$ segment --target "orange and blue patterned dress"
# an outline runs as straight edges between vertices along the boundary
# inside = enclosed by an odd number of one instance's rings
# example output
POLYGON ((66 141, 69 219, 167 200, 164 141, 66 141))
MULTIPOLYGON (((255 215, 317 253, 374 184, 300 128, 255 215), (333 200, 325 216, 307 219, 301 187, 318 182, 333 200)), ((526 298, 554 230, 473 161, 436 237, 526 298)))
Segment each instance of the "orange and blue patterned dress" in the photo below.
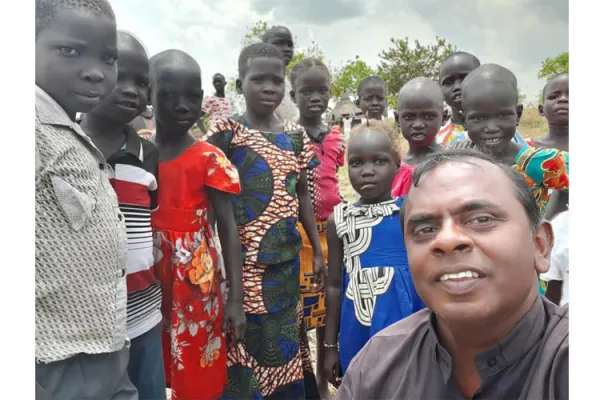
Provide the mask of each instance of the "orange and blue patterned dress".
POLYGON ((242 192, 233 199, 233 207, 245 259, 243 269, 244 307, 247 318, 247 330, 244 341, 231 348, 228 353, 228 387, 221 399, 304 399, 306 395, 304 368, 312 369, 302 327, 303 311, 300 299, 300 270, 299 253, 302 243, 297 226, 299 207, 296 185, 302 170, 311 169, 320 164, 309 137, 300 125, 286 121, 283 132, 264 132, 250 128, 242 115, 216 121, 206 141, 220 147, 240 173, 242 192))
POLYGON ((159 209, 152 215, 152 225, 154 229, 155 267, 161 283, 163 298, 162 312, 164 320, 163 343, 163 355, 167 385, 171 386, 173 399, 212 399, 220 397, 227 383, 226 364, 226 341, 222 327, 225 289, 224 270, 219 244, 207 220, 209 202, 206 187, 233 194, 239 193, 240 185, 238 173, 220 150, 205 142, 199 140, 176 159, 159 163, 159 209))

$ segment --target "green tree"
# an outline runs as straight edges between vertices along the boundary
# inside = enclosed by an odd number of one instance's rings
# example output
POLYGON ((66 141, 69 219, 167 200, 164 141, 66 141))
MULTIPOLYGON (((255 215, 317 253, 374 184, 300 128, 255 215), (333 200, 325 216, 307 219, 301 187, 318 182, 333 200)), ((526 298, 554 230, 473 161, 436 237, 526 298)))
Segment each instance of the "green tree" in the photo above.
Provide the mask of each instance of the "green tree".
POLYGON ((411 79, 422 76, 437 80, 439 72, 439 67, 444 58, 445 58, 457 49, 443 38, 437 37, 433 44, 423 45, 416 39, 411 47, 408 36, 404 39, 399 39, 391 38, 392 47, 378 54, 381 60, 378 69, 378 73, 386 83, 388 87, 388 105, 393 108, 396 108, 397 102, 397 94, 403 85, 407 83, 411 79))
POLYGON ((542 63, 542 67, 538 73, 538 78, 541 79, 548 80, 560 73, 569 71, 569 52, 564 52, 553 58, 549 58, 545 59, 542 63))
POLYGON ((354 59, 346 61, 346 62, 341 68, 333 69, 332 73, 331 96, 334 98, 340 98, 345 93, 352 95, 357 94, 358 86, 361 81, 367 77, 375 74, 375 71, 362 60, 357 54, 354 59))

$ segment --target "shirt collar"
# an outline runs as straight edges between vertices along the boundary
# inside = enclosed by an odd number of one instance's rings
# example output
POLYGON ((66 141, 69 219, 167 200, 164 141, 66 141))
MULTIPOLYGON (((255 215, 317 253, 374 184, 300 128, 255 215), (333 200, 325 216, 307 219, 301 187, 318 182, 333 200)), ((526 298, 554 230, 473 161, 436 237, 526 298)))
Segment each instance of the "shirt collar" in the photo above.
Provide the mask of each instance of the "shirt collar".
MULTIPOLYGON (((543 336, 546 324, 544 320, 545 316, 542 298, 538 296, 534 304, 531 308, 506 337, 495 346, 475 356, 476 365, 481 377, 482 381, 485 381, 486 377, 492 375, 517 361, 531 349, 543 336)), ((452 358, 445 348, 441 345, 437 331, 437 325, 434 312, 431 312, 428 327, 432 337, 435 342, 434 349, 434 356, 439 365, 446 385, 451 378, 452 368, 452 358)))

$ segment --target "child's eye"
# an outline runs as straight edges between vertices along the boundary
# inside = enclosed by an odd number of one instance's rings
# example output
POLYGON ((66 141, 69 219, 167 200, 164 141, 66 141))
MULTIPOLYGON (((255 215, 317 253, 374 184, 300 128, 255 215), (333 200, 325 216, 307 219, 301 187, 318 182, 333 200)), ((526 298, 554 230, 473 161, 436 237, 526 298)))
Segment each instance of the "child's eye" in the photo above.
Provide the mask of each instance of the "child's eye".
POLYGON ((499 118, 504 119, 508 118, 512 116, 512 113, 506 112, 504 112, 499 114, 499 118))
POLYGON ((473 121, 482 121, 484 119, 483 116, 479 115, 473 115, 475 116, 470 116, 469 119, 473 121))
POLYGON ((58 48, 61 53, 67 56, 73 57, 74 56, 78 56, 79 54, 80 53, 76 50, 72 48, 68 47, 60 47, 58 48))
POLYGON ((105 61, 108 65, 112 65, 111 66, 116 64, 117 58, 118 57, 108 57, 105 61))
POLYGON ((402 118, 406 121, 412 121, 414 118, 414 116, 410 115, 403 115, 402 118))
POLYGON ((354 161, 350 161, 349 164, 350 167, 357 167, 361 165, 360 161, 352 160, 354 161))
POLYGON ((380 158, 382 159, 377 159, 376 162, 377 165, 382 165, 387 164, 388 160, 386 159, 380 158))

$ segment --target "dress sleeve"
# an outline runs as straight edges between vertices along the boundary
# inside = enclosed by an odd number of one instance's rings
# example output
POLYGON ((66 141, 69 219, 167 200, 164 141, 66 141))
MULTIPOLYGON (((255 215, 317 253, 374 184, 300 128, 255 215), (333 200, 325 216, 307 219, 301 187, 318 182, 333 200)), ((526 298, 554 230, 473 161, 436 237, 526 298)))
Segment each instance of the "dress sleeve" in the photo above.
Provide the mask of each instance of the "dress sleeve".
POLYGON ((230 162, 222 151, 214 146, 207 143, 204 150, 205 162, 205 169, 204 185, 225 192, 233 194, 239 194, 241 190, 240 180, 237 170, 230 162))
POLYGON ((303 131, 303 143, 302 150, 299 156, 299 169, 312 169, 320 165, 320 161, 317 155, 315 148, 310 139, 305 131, 303 131))
POLYGON ((345 152, 346 148, 345 139, 340 129, 336 125, 332 130, 335 135, 336 139, 336 144, 338 152, 336 159, 336 166, 341 167, 345 165, 345 152))
POLYGON ((516 158, 516 166, 538 185, 542 185, 549 189, 565 191, 569 191, 569 153, 555 149, 546 149, 523 146, 516 158))
POLYGON ((237 122, 232 121, 228 119, 220 119, 210 126, 210 129, 207 133, 207 137, 206 141, 219 149, 226 155, 229 157, 231 142, 235 132, 238 128, 237 122))

